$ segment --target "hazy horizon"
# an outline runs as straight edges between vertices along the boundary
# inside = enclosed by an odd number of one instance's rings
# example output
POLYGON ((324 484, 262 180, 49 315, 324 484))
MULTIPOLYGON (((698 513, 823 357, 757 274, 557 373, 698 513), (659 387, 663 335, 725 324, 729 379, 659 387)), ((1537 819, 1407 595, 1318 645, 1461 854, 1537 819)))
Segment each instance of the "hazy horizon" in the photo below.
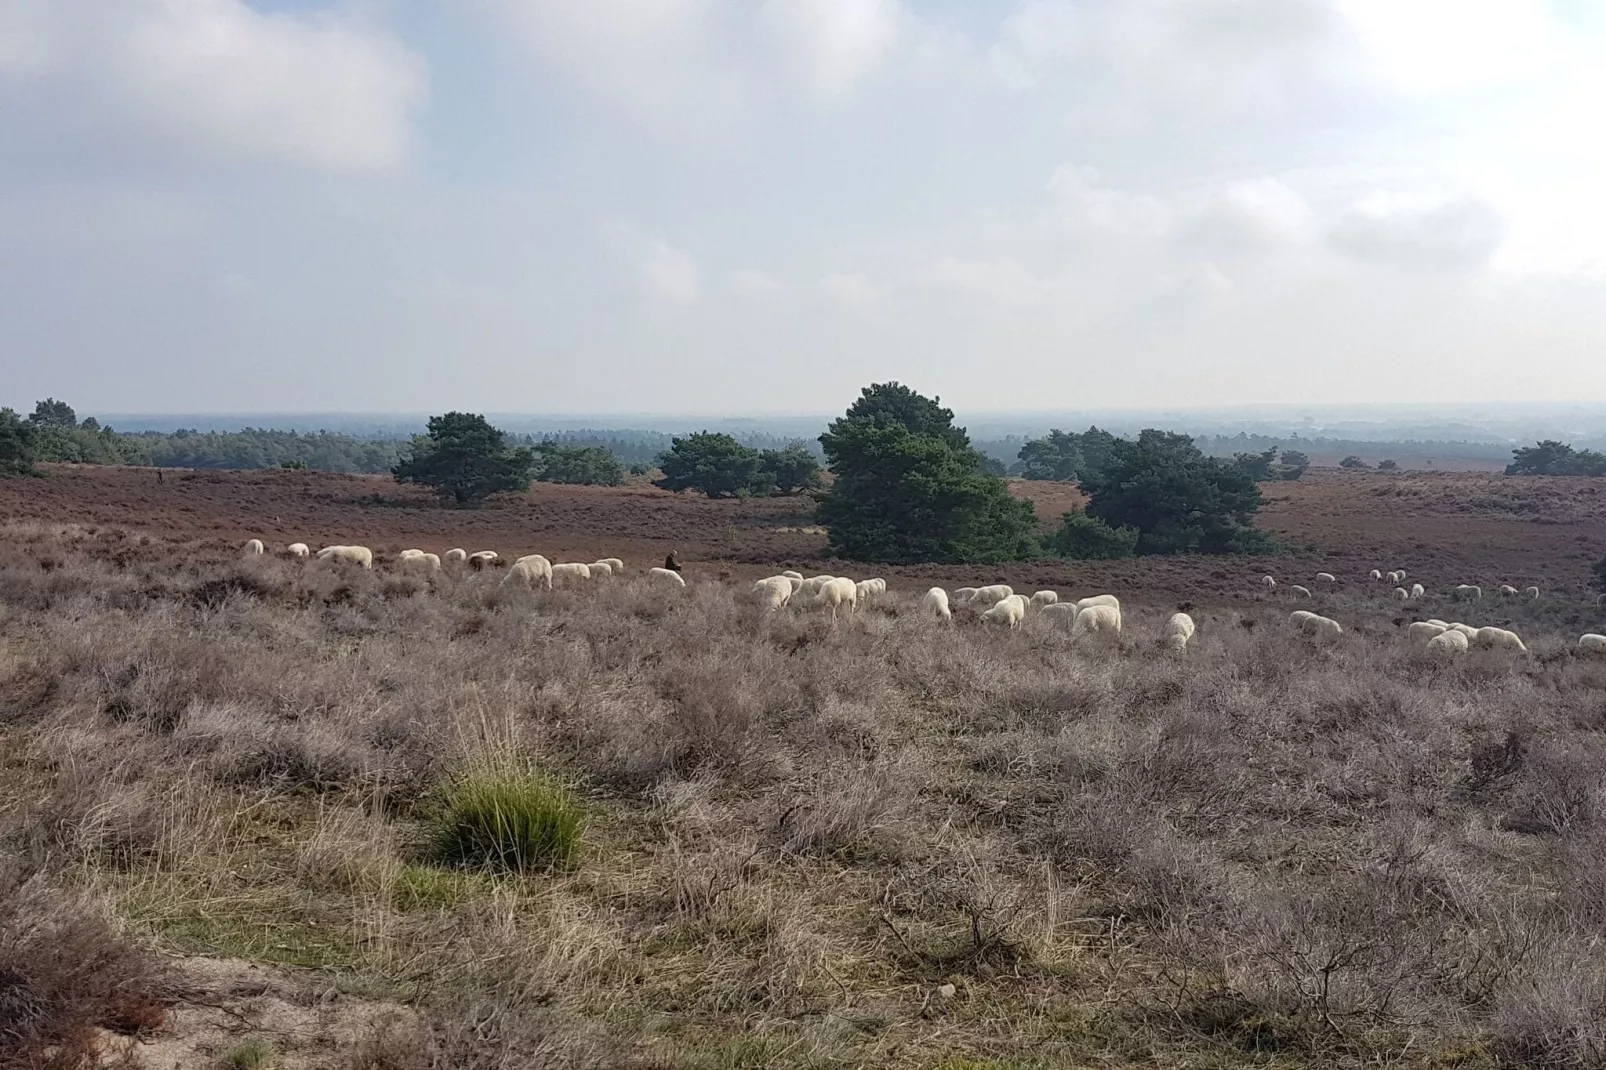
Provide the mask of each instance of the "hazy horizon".
POLYGON ((480 411, 837 413, 870 381, 901 380, 967 413, 1139 411, 1398 400, 1455 405, 1537 404, 1548 398, 1606 399, 1606 142, 1594 134, 1606 92, 1606 6, 1573 0, 1021 0, 588 0, 10 0, 0 7, 0 318, 0 370, 12 397, 64 396, 85 412, 397 412, 480 411))

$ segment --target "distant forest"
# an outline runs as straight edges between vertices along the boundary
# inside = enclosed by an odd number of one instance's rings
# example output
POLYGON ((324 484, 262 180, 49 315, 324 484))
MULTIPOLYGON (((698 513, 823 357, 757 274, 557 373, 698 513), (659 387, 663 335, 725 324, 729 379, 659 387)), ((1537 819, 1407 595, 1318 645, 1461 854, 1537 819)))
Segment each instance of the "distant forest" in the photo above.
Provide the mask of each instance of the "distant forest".
MULTIPOLYGON (((375 426, 349 433, 314 430, 277 430, 262 428, 118 432, 89 417, 80 422, 66 403, 47 398, 27 421, 41 433, 38 449, 40 460, 80 463, 226 469, 300 468, 341 473, 387 474, 406 454, 410 437, 396 428, 375 426)), ((1321 458, 1398 456, 1410 468, 1407 458, 1449 463, 1471 461, 1504 464, 1512 458, 1512 444, 1498 441, 1380 440, 1238 433, 1194 435, 1195 443, 1206 456, 1229 457, 1276 448, 1321 458)), ((640 429, 572 428, 509 433, 510 444, 535 446, 547 441, 563 447, 607 449, 625 468, 654 466, 676 436, 666 431, 640 429)), ((1039 436, 1014 434, 972 440, 998 474, 1021 475, 1028 469, 1021 450, 1039 436)), ((818 459, 824 459, 817 437, 782 435, 744 426, 731 432, 741 445, 761 450, 778 450, 801 444, 818 459)))

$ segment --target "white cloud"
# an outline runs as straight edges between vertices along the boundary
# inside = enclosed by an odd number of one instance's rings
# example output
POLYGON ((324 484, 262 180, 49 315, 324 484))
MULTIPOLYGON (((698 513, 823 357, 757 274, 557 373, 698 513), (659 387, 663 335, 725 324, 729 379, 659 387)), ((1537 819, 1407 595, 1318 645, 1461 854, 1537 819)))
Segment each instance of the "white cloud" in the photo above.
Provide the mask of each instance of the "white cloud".
POLYGON ((1334 229, 1331 240, 1335 248, 1351 256, 1371 262, 1413 267, 1460 269, 1485 265, 1501 244, 1504 222, 1496 209, 1486 201, 1471 195, 1448 197, 1376 193, 1356 203, 1334 229))
POLYGON ((1008 259, 980 259, 957 256, 943 256, 932 263, 922 276, 922 280, 933 286, 976 295, 1002 305, 1029 304, 1051 295, 1055 287, 1017 261, 1008 259))
POLYGON ((1193 213, 1185 228, 1190 242, 1224 252, 1252 252, 1305 241, 1314 228, 1313 212, 1304 197, 1277 178, 1265 177, 1231 184, 1209 195, 1193 213))
POLYGON ((703 289, 703 271, 696 257, 659 236, 645 235, 625 223, 611 222, 603 226, 603 237, 628 280, 650 301, 674 304, 691 304, 701 297, 703 289))
POLYGON ((897 0, 765 0, 760 17, 775 49, 793 73, 811 92, 826 99, 844 96, 886 60, 896 46, 908 15, 897 0))
POLYGON ((777 296, 783 292, 782 284, 768 273, 755 268, 743 268, 727 272, 725 280, 727 291, 735 296, 746 299, 765 299, 777 296))
POLYGON ((1053 173, 1046 187, 1056 200, 1065 221, 1075 228, 1107 232, 1136 239, 1156 238, 1167 232, 1172 223, 1171 210, 1157 198, 1103 185, 1096 169, 1083 165, 1061 165, 1053 173))
POLYGON ((112 6, 92 0, 21 0, 0 17, 0 40, 26 42, 0 50, 0 63, 27 82, 45 80, 64 95, 74 95, 110 121, 204 152, 273 159, 340 171, 387 170, 405 163, 412 146, 411 114, 428 96, 425 62, 387 31, 368 22, 328 12, 300 16, 259 13, 239 0, 128 0, 112 6))
POLYGON ((864 273, 838 273, 825 276, 820 281, 820 291, 833 301, 851 307, 866 307, 876 302, 881 294, 879 289, 864 273))

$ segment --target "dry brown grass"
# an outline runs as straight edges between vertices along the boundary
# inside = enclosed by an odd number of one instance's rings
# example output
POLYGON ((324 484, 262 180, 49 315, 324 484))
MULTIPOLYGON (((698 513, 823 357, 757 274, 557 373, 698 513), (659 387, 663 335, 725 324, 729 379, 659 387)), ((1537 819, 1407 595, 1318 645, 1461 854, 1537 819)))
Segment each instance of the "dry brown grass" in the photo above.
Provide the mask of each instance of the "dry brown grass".
MULTIPOLYGON (((766 616, 710 581, 671 600, 632 582, 543 596, 499 587, 500 575, 400 577, 156 544, 122 532, 11 527, 0 538, 0 848, 33 882, 21 916, 30 960, 63 963, 54 990, 81 991, 87 1008, 64 1021, 105 1024, 103 992, 82 979, 93 960, 67 912, 169 951, 276 964, 353 998, 401 1001, 418 1014, 342 1044, 333 1065, 352 1067, 605 1066, 724 1070, 744 1067, 1587 1066, 1606 1058, 1606 667, 1573 658, 1541 609, 1519 609, 1532 657, 1485 654, 1441 667, 1405 648, 1395 607, 1358 594, 1327 597, 1349 631, 1341 645, 1317 650, 1281 628, 1285 605, 1200 611, 1197 647, 1181 658, 1155 642, 1170 605, 1128 605, 1128 634, 1117 652, 1073 650, 1063 633, 937 627, 900 596, 838 623, 804 612, 766 616), (582 850, 569 868, 518 875, 432 866, 424 838, 431 801, 454 774, 493 759, 530 763, 579 785, 588 811, 582 850)), ((138 952, 120 950, 105 976, 151 999, 138 952)), ((31 1051, 69 1052, 64 1040, 35 1031, 31 1051)))

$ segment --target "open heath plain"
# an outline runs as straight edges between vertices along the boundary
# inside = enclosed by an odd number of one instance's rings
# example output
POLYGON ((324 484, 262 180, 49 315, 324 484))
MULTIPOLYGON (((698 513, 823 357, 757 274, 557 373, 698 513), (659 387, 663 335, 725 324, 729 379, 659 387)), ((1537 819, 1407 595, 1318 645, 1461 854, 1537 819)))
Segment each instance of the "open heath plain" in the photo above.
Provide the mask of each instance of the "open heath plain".
MULTIPOLYGON (((885 567, 830 560, 806 499, 706 501, 650 488, 548 487, 460 512, 383 479, 304 473, 50 467, 43 478, 0 480, 0 1063, 3 1067, 611 1067, 698 1070, 881 1068, 1583 1067, 1606 1062, 1606 663, 1578 640, 1606 629, 1590 570, 1606 553, 1606 495, 1599 480, 1316 470, 1298 483, 1268 484, 1260 521, 1287 549, 1270 557, 885 567), (1079 637, 1035 607, 1017 627, 994 627, 962 608, 945 622, 922 609, 927 589, 995 585, 1120 599, 1120 633, 1079 637), (532 591, 501 568, 404 568, 400 551, 457 548, 568 562, 622 559, 622 575, 532 591), (752 582, 789 570, 887 581, 850 613, 756 603, 752 582), (1433 619, 1518 633, 1523 645, 1443 657, 1412 640, 1410 624, 1433 619), (286 556, 293 542, 370 546, 372 570, 286 556), (646 576, 673 549, 684 565, 684 589, 646 576), (1182 650, 1161 640, 1177 611, 1198 624, 1182 650), (1338 621, 1338 635, 1291 627, 1296 609, 1338 621), (1370 572, 1406 571, 1403 602, 1370 572)), ((1013 483, 1047 525, 1080 500, 1072 485, 1013 483)))

